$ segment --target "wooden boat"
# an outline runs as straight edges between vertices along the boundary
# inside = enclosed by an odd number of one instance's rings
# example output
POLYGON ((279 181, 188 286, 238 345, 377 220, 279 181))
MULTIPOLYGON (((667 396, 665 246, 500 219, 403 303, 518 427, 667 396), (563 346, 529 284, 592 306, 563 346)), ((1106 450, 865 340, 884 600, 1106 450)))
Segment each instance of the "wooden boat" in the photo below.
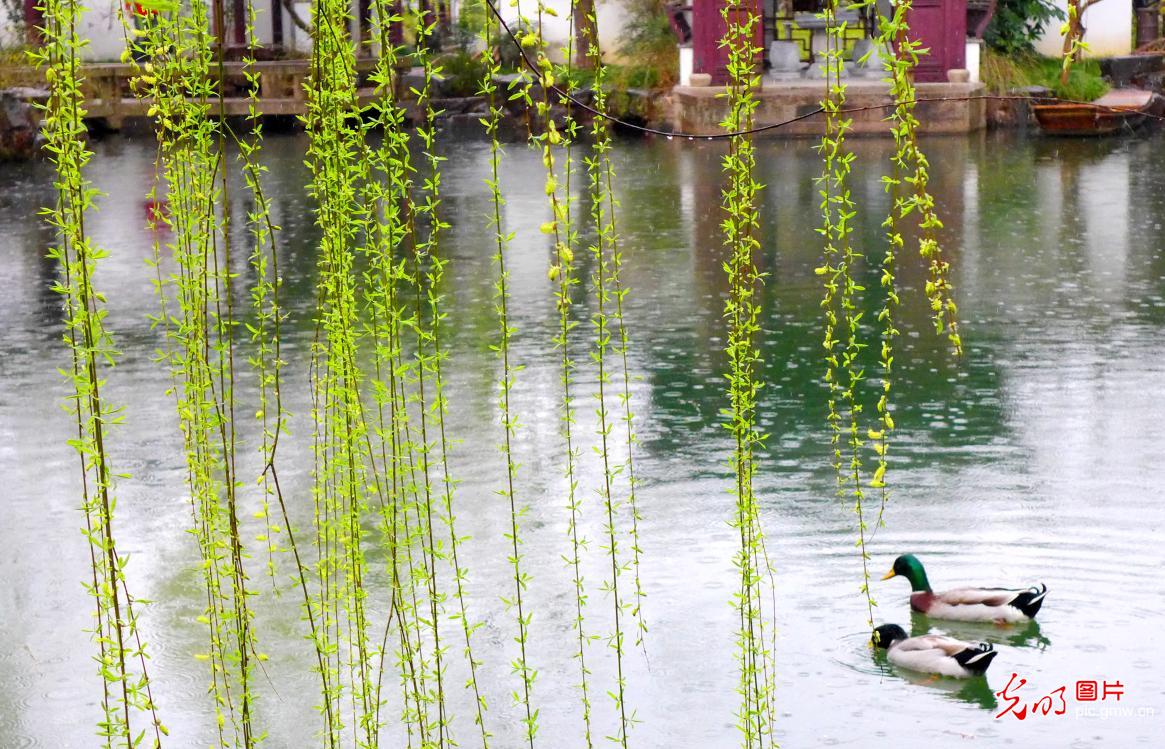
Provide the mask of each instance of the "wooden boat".
POLYGON ((1154 92, 1130 88, 1111 91, 1090 103, 1054 103, 1033 105, 1032 109, 1042 130, 1050 135, 1081 136, 1094 136, 1107 135, 1141 126, 1150 120, 1159 118, 1165 111, 1165 99, 1154 92))

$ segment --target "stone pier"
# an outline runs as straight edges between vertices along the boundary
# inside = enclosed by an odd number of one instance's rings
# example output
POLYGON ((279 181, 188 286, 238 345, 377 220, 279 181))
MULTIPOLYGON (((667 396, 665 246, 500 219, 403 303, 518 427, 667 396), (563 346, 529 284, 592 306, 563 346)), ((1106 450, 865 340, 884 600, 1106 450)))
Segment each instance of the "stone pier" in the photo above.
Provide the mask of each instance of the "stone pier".
MULTIPOLYGON (((979 83, 917 83, 916 88, 919 101, 915 111, 922 133, 963 134, 983 129, 986 125, 986 104, 983 85, 979 83)), ((701 135, 714 135, 723 131, 720 125, 727 113, 728 105, 724 87, 704 86, 677 86, 671 90, 670 101, 661 113, 675 131, 701 135)), ((788 121, 816 111, 825 93, 825 80, 765 80, 756 94, 758 105, 755 115, 756 126, 788 121)), ((847 81, 845 109, 860 109, 847 115, 853 120, 851 134, 890 136, 890 123, 885 119, 892 114, 893 102, 887 82, 855 78, 847 81)), ((818 114, 765 132, 766 137, 820 136, 824 131, 824 114, 818 114)))

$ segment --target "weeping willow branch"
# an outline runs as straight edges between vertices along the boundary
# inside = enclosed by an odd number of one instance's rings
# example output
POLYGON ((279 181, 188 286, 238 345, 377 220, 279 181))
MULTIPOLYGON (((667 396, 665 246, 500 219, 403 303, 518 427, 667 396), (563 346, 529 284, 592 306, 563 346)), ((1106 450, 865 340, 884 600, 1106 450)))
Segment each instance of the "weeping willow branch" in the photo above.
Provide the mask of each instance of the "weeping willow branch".
POLYGON ((860 258, 852 243, 852 221, 857 213, 850 196, 849 179, 854 155, 846 149, 845 138, 853 120, 841 114, 846 100, 846 85, 841 81, 844 47, 844 25, 837 20, 839 1, 833 0, 824 11, 827 27, 826 70, 827 93, 822 105, 826 115, 826 131, 820 147, 824 163, 821 184, 823 227, 819 230, 825 239, 825 264, 816 271, 825 278, 822 305, 826 318, 824 346, 826 353, 826 382, 829 390, 828 413, 838 496, 853 496, 859 529, 858 546, 862 564, 863 580, 861 588, 866 598, 869 622, 872 626, 874 603, 870 592, 864 511, 863 464, 860 450, 863 444, 860 421, 861 407, 858 391, 865 377, 859 355, 866 346, 860 339, 860 323, 863 313, 857 309, 863 287, 856 280, 860 258))
MULTIPOLYGON (((541 76, 543 99, 539 106, 545 133, 539 144, 532 132, 531 137, 540 147, 550 186, 555 177, 554 145, 561 144, 564 158, 562 168, 564 197, 560 204, 554 188, 549 193, 552 221, 542 226, 543 233, 553 235, 554 251, 550 277, 555 284, 555 303, 559 323, 552 343, 560 353, 560 379, 562 394, 559 421, 565 449, 566 508, 568 513, 567 534, 570 550, 564 558, 571 570, 574 606, 572 625, 575 635, 575 649, 572 655, 578 666, 578 688, 584 744, 589 749, 593 746, 591 687, 591 673, 587 663, 588 647, 598 637, 588 632, 585 613, 588 597, 582 571, 583 556, 588 544, 582 526, 583 501, 578 492, 578 471, 579 451, 575 444, 574 363, 570 353, 571 331, 578 325, 571 317, 573 288, 579 283, 575 270, 574 250, 579 239, 573 213, 572 187, 574 172, 574 148, 578 138, 579 128, 568 96, 558 99, 565 108, 565 128, 559 133, 551 114, 549 92, 558 89, 553 83, 556 78, 562 78, 569 93, 575 91, 576 83, 571 66, 575 58, 575 37, 573 33, 568 39, 564 65, 539 68, 550 76, 541 76)), ((537 35, 531 35, 541 58, 545 56, 540 24, 537 35)), ((576 18, 577 4, 572 0, 571 19, 576 18)), ((524 90, 529 104, 529 83, 524 90)))
POLYGON ((307 95, 308 164, 313 176, 308 190, 318 203, 317 222, 322 231, 317 292, 317 335, 312 347, 315 463, 313 491, 317 550, 315 610, 319 622, 316 647, 326 656, 322 682, 329 746, 344 743, 345 714, 351 715, 351 741, 362 747, 378 746, 382 656, 371 636, 363 521, 369 515, 369 498, 383 494, 381 478, 373 465, 368 427, 361 399, 363 378, 357 357, 359 339, 355 275, 356 245, 368 233, 369 219, 358 189, 368 178, 364 134, 357 118, 355 51, 347 30, 350 21, 348 5, 338 0, 317 0, 313 9, 316 29, 307 95))
MULTIPOLYGON (((263 736, 254 726, 253 669, 264 657, 257 651, 240 524, 234 409, 234 301, 230 274, 231 252, 225 170, 225 133, 210 118, 209 101, 218 95, 210 71, 215 62, 207 5, 196 0, 185 10, 170 7, 152 12, 149 21, 130 31, 133 49, 150 61, 140 66, 133 85, 154 101, 150 114, 156 117, 161 170, 168 190, 163 220, 174 232, 170 246, 178 271, 157 285, 163 312, 157 320, 165 327, 171 350, 164 355, 171 367, 180 424, 184 438, 195 536, 200 547, 207 606, 200 620, 208 626, 208 653, 197 656, 211 664, 211 685, 220 745, 254 747, 263 736), (165 311, 166 285, 173 287, 178 311, 172 316, 165 311)), ((221 79, 221 48, 217 60, 221 79)), ((160 251, 155 239, 155 262, 160 251)))
MULTIPOLYGON (((504 200, 501 193, 500 168, 502 153, 498 133, 504 114, 498 102, 498 87, 495 80, 500 68, 496 58, 491 55, 487 57, 479 92, 488 99, 489 109, 484 125, 490 141, 490 175, 487 181, 493 207, 489 222, 494 232, 495 248, 493 259, 497 269, 494 298, 498 325, 498 343, 491 345, 498 355, 502 370, 498 385, 498 409, 503 431, 501 450, 506 473, 505 487, 497 492, 509 503, 510 525, 506 538, 510 544, 510 561, 513 573, 514 598, 502 600, 517 613, 519 655, 512 668, 522 681, 521 696, 515 691, 514 700, 524 708, 525 739, 532 748, 536 735, 535 711, 531 699, 535 672, 529 666, 527 656, 529 618, 526 614, 524 597, 530 577, 523 571, 519 522, 526 508, 519 505, 515 492, 518 465, 514 455, 513 444, 519 424, 511 402, 516 373, 522 368, 512 362, 511 342, 516 332, 509 319, 509 274, 506 263, 506 249, 514 234, 504 231, 502 215, 504 200)), ((569 443, 569 421, 565 425, 568 444, 568 479, 573 502, 573 453, 569 443)), ((494 25, 488 15, 481 34, 487 46, 491 41, 494 25)), ((581 632, 582 622, 577 595, 575 628, 581 632)), ((577 539, 576 535, 575 574, 576 593, 582 582, 577 569, 577 539)), ((530 85, 528 81, 522 81, 520 90, 528 101, 530 85)), ((571 532, 578 533, 572 519, 571 532)), ((589 737, 589 709, 586 731, 589 737)), ((570 366, 566 359, 563 367, 570 366)))
MULTIPOLYGON (((619 262, 615 223, 615 200, 611 192, 610 136, 603 118, 593 118, 592 123, 592 154, 584 159, 588 173, 591 216, 596 232, 595 242, 590 247, 594 269, 593 278, 597 306, 592 318, 595 335, 592 358, 596 365, 598 389, 596 394, 599 446, 596 451, 602 466, 602 483, 598 491, 605 514, 605 542, 603 547, 609 557, 610 577, 601 585, 612 601, 613 630, 608 638, 608 645, 615 655, 616 677, 615 688, 609 692, 619 719, 618 728, 612 739, 624 748, 629 744, 629 730, 635 719, 634 710, 627 705, 627 683, 625 673, 625 645, 624 618, 636 616, 637 605, 627 601, 625 587, 619 587, 623 576, 630 573, 629 563, 621 560, 620 528, 617 519, 621 511, 615 485, 618 475, 627 464, 616 466, 610 454, 613 420, 608 405, 609 391, 613 386, 607 354, 613 345, 611 328, 613 323, 620 331, 620 347, 625 355, 625 331, 621 316, 615 319, 615 299, 621 299, 621 289, 615 285, 617 278, 613 269, 619 262)), ((599 111, 606 110, 605 71, 597 38, 584 31, 588 48, 588 57, 596 72, 594 107, 599 111)), ((632 523, 637 524, 637 507, 631 507, 632 523)), ((639 546, 636 532, 630 537, 633 549, 639 546)), ((628 460, 630 460, 631 434, 628 430, 628 460)), ((634 497, 633 478, 629 489, 634 497)))
MULTIPOLYGON (((610 157, 611 141, 608 119, 598 115, 592 122, 596 183, 592 185, 592 198, 606 200, 604 222, 599 225, 609 256, 609 280, 614 307, 609 318, 618 336, 613 350, 620 356, 621 380, 617 396, 620 402, 625 436, 626 457, 620 471, 626 475, 628 489, 627 502, 630 514, 629 544, 631 554, 630 569, 633 576, 633 597, 628 609, 636 622, 635 644, 645 649, 647 626, 643 610, 645 594, 640 573, 642 550, 639 527, 642 517, 638 500, 638 479, 636 475, 634 455, 637 444, 631 396, 631 377, 629 363, 630 336, 624 313, 624 301, 628 291, 622 278, 623 260, 616 224, 618 202, 614 192, 614 168, 610 157)), ((605 72, 598 37, 598 21, 592 10, 583 37, 589 40, 587 54, 591 68, 596 71, 595 96, 593 107, 601 116, 607 113, 606 93, 602 89, 605 72)))
POLYGON ((44 4, 44 45, 30 56, 44 70, 51 95, 44 109, 45 148, 56 168, 56 205, 43 211, 59 242, 49 253, 60 266, 60 276, 53 289, 64 298, 65 342, 71 353, 70 379, 74 390, 68 408, 76 418, 77 438, 69 442, 81 459, 82 508, 89 551, 92 580, 85 586, 95 605, 93 637, 102 681, 101 716, 97 725, 102 747, 141 747, 149 736, 150 746, 160 747, 167 730, 157 715, 135 604, 124 575, 128 558, 118 552, 114 528, 115 478, 106 446, 107 427, 120 421, 119 411, 102 398, 101 389, 105 381, 102 371, 113 366, 119 353, 105 325, 104 296, 94 288, 93 277, 98 263, 107 253, 91 244, 85 228, 85 216, 93 207, 97 192, 83 175, 91 154, 86 145, 79 53, 84 43, 75 30, 84 7, 74 0, 50 0, 44 4))
POLYGON ((879 284, 883 293, 883 302, 878 314, 881 331, 880 364, 882 369, 881 390, 876 408, 879 425, 867 434, 878 461, 869 486, 880 491, 880 502, 874 533, 884 525, 884 514, 889 498, 887 475, 890 437, 895 425, 890 410, 889 398, 891 394, 895 338, 899 335, 894 315, 899 302, 895 274, 898 256, 904 247, 903 224, 916 205, 912 196, 903 189, 904 176, 910 172, 917 146, 917 130, 919 123, 914 113, 916 92, 913 82, 913 72, 918 62, 921 44, 907 37, 911 0, 900 0, 894 6, 891 17, 879 16, 878 49, 893 50, 893 56, 884 56, 882 61, 888 75, 896 105, 892 113, 892 132, 897 148, 892 159, 892 174, 882 178, 884 186, 892 198, 892 206, 884 222, 887 242, 881 265, 879 284))
MULTIPOLYGON (((741 705, 737 716, 742 745, 747 749, 772 744, 775 665, 765 634, 767 623, 763 608, 763 587, 768 565, 754 484, 756 451, 765 440, 756 423, 757 394, 762 384, 756 379, 761 357, 755 339, 759 329, 760 305, 757 298, 764 277, 756 267, 759 183, 755 179, 755 148, 747 135, 733 136, 723 165, 729 182, 723 193, 724 221, 724 243, 731 256, 725 265, 730 287, 724 313, 728 326, 727 357, 730 407, 726 411, 734 446, 730 462, 734 475, 733 493, 736 503, 732 522, 741 542, 733 560, 739 576, 733 602, 738 618, 736 641, 741 705)), ((720 124, 729 132, 745 132, 751 129, 757 104, 753 88, 759 51, 753 41, 760 17, 751 5, 742 13, 722 12, 727 30, 722 43, 729 49, 728 117, 720 124)))
POLYGON ((460 622, 465 655, 471 674, 466 686, 474 692, 475 716, 483 746, 487 744, 489 733, 484 722, 485 703, 477 682, 478 662, 473 655, 472 634, 478 627, 469 620, 464 591, 468 573, 461 561, 453 500, 455 483, 449 465, 450 438, 447 426, 448 402, 445 390, 444 366, 448 354, 442 349, 444 312, 443 286, 448 259, 440 253, 440 233, 449 226, 441 218, 441 157, 437 152, 436 136, 438 112, 433 103, 434 80, 440 72, 429 49, 438 21, 436 14, 422 14, 416 54, 424 75, 416 103, 424 116, 416 131, 423 155, 423 180, 411 199, 414 261, 417 278, 414 326, 417 337, 417 368, 421 447, 419 456, 424 486, 425 527, 427 534, 424 547, 430 569, 427 577, 434 665, 431 677, 436 687, 437 745, 454 745, 444 685, 446 662, 437 624, 446 596, 437 585, 436 560, 447 560, 452 567, 457 608, 454 618, 460 622), (439 514, 448 534, 448 551, 434 532, 434 519, 439 514), (437 492, 440 506, 434 507, 433 493, 437 492))

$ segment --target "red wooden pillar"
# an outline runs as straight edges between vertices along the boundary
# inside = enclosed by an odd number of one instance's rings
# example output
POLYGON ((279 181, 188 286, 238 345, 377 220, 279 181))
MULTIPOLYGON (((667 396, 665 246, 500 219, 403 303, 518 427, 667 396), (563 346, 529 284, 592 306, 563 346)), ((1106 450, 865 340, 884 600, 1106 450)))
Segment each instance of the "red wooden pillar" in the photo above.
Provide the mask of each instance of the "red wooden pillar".
POLYGON ((245 0, 233 0, 232 5, 232 13, 234 22, 233 29, 233 46, 240 47, 246 46, 247 42, 246 26, 247 24, 247 11, 245 0))
POLYGON ((730 21, 739 24, 745 22, 749 14, 755 15, 756 19, 752 26, 753 44, 757 50, 756 67, 760 71, 763 32, 760 7, 760 0, 692 0, 692 26, 693 72, 711 74, 712 85, 721 86, 730 82, 728 70, 729 50, 720 44, 727 30, 727 24, 723 12, 726 7, 730 21))
POLYGON ((909 28, 908 39, 920 42, 921 49, 929 49, 929 53, 921 56, 915 72, 915 80, 919 82, 944 82, 948 80, 947 70, 965 68, 966 34, 966 0, 914 0, 908 16, 909 28))
POLYGON ((25 42, 31 47, 39 47, 42 41, 41 29, 44 25, 43 11, 40 8, 40 0, 24 0, 23 9, 25 28, 25 42))
POLYGON ((284 44, 283 19, 283 9, 282 0, 272 0, 271 9, 272 35, 272 46, 278 51, 282 52, 284 44))
MULTIPOLYGON (((395 47, 401 47, 404 43, 404 35, 403 22, 399 20, 390 23, 388 33, 388 40, 391 45, 395 47)), ((403 8, 400 0, 394 0, 389 5, 390 16, 399 18, 403 16, 403 8)))

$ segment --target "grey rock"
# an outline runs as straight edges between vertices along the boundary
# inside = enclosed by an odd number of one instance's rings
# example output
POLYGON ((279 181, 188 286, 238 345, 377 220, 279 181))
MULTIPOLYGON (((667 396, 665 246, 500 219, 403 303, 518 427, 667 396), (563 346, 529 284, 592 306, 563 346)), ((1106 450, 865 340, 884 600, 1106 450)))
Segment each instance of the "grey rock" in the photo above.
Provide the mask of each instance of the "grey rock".
POLYGON ((42 144, 42 138, 39 127, 40 115, 34 103, 47 101, 48 92, 40 89, 20 88, 0 89, 0 161, 16 161, 29 160, 37 156, 42 144))
MULTIPOLYGON (((401 81, 406 91, 420 91, 425 84, 424 67, 417 66, 412 68, 407 72, 402 75, 401 81)), ((435 97, 441 96, 445 94, 444 86, 446 79, 441 73, 435 73, 432 78, 431 85, 431 95, 435 97)))

